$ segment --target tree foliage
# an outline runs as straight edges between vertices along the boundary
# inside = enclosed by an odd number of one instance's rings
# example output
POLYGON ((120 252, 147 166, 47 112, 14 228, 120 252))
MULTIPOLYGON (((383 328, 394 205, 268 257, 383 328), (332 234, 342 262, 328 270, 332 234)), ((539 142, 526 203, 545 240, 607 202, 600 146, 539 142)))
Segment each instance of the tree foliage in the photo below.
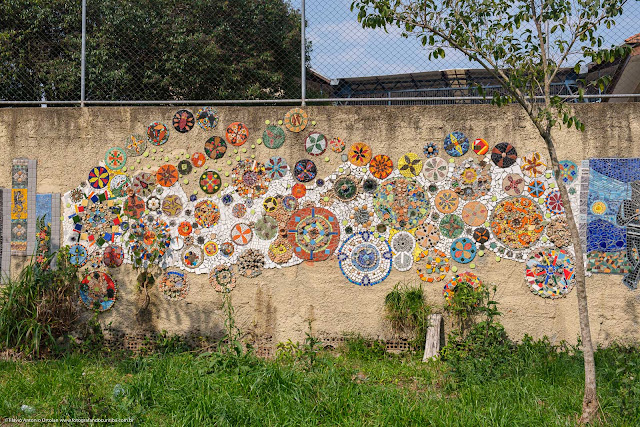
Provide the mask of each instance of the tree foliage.
MULTIPOLYGON (((299 98, 300 49, 300 15, 284 0, 206 0, 195 3, 174 0, 87 0, 86 97, 93 100, 239 99, 299 98)), ((81 0, 6 0, 0 3, 0 99, 17 100, 76 100, 80 98, 81 0)))

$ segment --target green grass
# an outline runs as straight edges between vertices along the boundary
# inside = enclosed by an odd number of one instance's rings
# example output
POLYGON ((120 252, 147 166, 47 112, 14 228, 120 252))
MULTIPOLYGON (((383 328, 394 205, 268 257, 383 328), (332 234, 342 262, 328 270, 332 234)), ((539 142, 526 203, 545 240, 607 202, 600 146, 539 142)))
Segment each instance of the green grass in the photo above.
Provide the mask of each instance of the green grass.
MULTIPOLYGON (((201 357, 188 353, 119 359, 74 355, 63 359, 32 362, 0 362, 0 417, 22 417, 20 406, 25 404, 36 408, 31 418, 132 418, 140 425, 360 425, 435 425, 452 426, 491 425, 573 425, 581 409, 582 383, 582 362, 580 356, 566 352, 553 355, 538 351, 532 346, 516 355, 524 362, 504 363, 488 377, 452 374, 444 362, 424 364, 412 356, 394 357, 385 355, 378 351, 355 346, 341 354, 320 354, 311 366, 291 361, 268 361, 250 357, 201 357), (120 396, 114 396, 115 384, 120 384, 125 393, 120 396)), ((600 425, 639 425, 637 401, 623 402, 634 382, 625 383, 623 379, 636 365, 627 361, 640 361, 640 351, 613 348, 597 352, 599 393, 603 410, 600 425)))

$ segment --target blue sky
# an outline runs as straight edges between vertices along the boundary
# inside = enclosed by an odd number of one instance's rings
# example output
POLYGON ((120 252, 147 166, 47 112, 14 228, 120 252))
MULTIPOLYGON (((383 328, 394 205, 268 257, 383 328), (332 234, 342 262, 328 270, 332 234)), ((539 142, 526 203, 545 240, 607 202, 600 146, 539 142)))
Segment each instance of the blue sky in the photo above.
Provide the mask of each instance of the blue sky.
MULTIPOLYGON (((363 29, 357 21, 356 12, 350 12, 351 0, 306 0, 307 37, 312 43, 311 65, 319 73, 329 78, 382 75, 460 68, 475 68, 466 58, 454 52, 448 53, 446 58, 433 61, 428 61, 428 51, 415 39, 402 38, 398 29, 386 33, 382 30, 363 29)), ((640 1, 630 0, 626 6, 624 15, 618 18, 616 27, 603 31, 607 45, 623 43, 624 39, 640 32, 640 1)), ((300 0, 291 0, 293 7, 300 9, 300 0)))

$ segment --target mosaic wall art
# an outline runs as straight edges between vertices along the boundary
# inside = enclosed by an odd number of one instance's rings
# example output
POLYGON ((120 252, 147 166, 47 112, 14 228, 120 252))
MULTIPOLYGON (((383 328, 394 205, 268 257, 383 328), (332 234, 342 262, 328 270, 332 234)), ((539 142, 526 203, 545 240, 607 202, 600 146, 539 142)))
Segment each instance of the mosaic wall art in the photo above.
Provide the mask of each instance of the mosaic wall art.
POLYGON ((36 196, 36 161, 25 159, 14 159, 12 166, 11 173, 12 184, 10 213, 11 223, 11 255, 33 255, 36 244, 36 204, 35 200, 36 196))

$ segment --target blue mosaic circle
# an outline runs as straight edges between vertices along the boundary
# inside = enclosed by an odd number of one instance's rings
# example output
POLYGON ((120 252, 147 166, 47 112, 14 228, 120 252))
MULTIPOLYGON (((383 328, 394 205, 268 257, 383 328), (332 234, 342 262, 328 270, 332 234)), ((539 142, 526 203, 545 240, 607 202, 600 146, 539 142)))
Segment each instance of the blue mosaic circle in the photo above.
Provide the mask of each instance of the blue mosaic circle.
POLYGON ((452 259, 457 262, 464 264, 471 262, 475 258, 477 250, 474 241, 471 239, 466 237, 462 237, 453 241, 451 245, 450 251, 452 259))
POLYGON ((352 283, 363 286, 371 286, 379 283, 385 280, 390 273, 392 265, 392 254, 391 249, 387 241, 375 238, 371 232, 363 231, 352 235, 343 243, 338 252, 339 267, 343 275, 352 283))
POLYGON ((469 149, 470 146, 468 138, 461 132, 455 131, 446 136, 444 140, 444 148, 447 153, 448 154, 453 157, 460 157, 466 153, 469 149))

